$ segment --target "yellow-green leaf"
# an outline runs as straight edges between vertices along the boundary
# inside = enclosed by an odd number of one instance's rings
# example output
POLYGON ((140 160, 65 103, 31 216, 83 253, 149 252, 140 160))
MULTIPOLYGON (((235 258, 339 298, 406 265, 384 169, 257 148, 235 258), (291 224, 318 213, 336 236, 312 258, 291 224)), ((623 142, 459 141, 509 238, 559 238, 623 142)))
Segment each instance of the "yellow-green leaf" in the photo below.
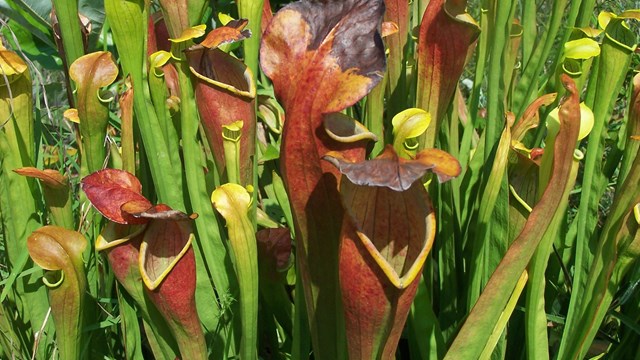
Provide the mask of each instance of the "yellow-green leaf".
POLYGON ((169 40, 174 43, 182 42, 200 37, 205 34, 206 27, 205 23, 200 25, 197 25, 186 29, 182 32, 180 36, 176 38, 170 38, 169 40))
POLYGON ((427 111, 416 108, 411 108, 401 112, 394 116, 392 120, 394 140, 393 145, 394 148, 398 154, 405 154, 404 144, 407 139, 415 138, 423 134, 429 126, 431 120, 431 116, 427 111))
POLYGON ((600 48, 599 44, 595 40, 588 38, 582 38, 572 41, 568 41, 564 46, 564 57, 572 59, 588 59, 592 57, 598 56, 600 53, 600 48))
MULTIPOLYGON (((590 133, 593 128, 594 124, 594 115, 591 109, 583 102, 580 105, 580 128, 578 137, 578 141, 584 139, 590 133)), ((547 119, 547 128, 550 134, 554 135, 558 133, 559 127, 559 108, 556 108, 550 112, 547 119)))
POLYGON ((233 250, 235 268, 237 273, 240 293, 240 318, 243 336, 241 340, 240 358, 256 358, 257 334, 258 297, 258 272, 257 247, 254 229, 248 214, 251 202, 251 196, 245 188, 237 184, 229 183, 221 186, 212 193, 211 200, 215 208, 226 220, 230 243, 233 250))

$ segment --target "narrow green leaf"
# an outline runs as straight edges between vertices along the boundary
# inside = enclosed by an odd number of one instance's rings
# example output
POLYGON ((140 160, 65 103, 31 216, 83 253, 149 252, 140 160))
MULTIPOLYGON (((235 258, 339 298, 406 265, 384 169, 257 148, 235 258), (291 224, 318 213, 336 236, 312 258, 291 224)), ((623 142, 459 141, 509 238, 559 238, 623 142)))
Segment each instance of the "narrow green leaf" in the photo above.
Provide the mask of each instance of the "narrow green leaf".
POLYGON ((563 76, 563 81, 568 91, 573 95, 562 105, 560 114, 561 124, 560 131, 558 136, 561 141, 556 142, 553 174, 544 195, 534 208, 524 228, 520 234, 514 241, 493 274, 468 317, 459 332, 444 359, 470 359, 477 358, 483 350, 500 315, 504 310, 519 278, 525 269, 542 237, 547 230, 554 215, 562 203, 568 201, 570 179, 575 176, 577 167, 574 163, 573 149, 579 131, 579 120, 575 117, 579 112, 579 104, 577 91, 571 79, 567 76, 563 76))
POLYGON ((468 292, 468 306, 474 305, 484 286, 497 266, 495 254, 501 257, 508 245, 508 238, 498 239, 492 238, 491 227, 500 225, 491 221, 492 216, 497 210, 495 205, 502 206, 502 201, 498 204, 501 191, 507 196, 502 189, 507 167, 509 151, 511 144, 511 132, 508 124, 503 131, 496 152, 486 183, 478 211, 477 228, 477 237, 474 241, 471 257, 471 271, 470 288, 468 292), (495 248, 495 241, 500 244, 499 248, 495 248))
MULTIPOLYGON (((2 298, 8 296, 16 303, 17 315, 25 324, 29 324, 34 334, 40 331, 48 310, 47 295, 43 286, 32 286, 28 284, 38 284, 42 274, 41 270, 18 280, 18 276, 29 262, 26 245, 28 236, 40 226, 39 210, 42 205, 38 203, 40 198, 35 181, 16 174, 13 170, 23 167, 35 165, 35 147, 36 143, 31 80, 26 63, 16 54, 0 46, 0 201, 0 212, 2 220, 2 234, 10 272, 9 280, 2 292, 2 298)), ((38 349, 37 356, 47 356, 43 347, 38 349)), ((44 327, 49 331, 54 331, 50 324, 44 327)))
POLYGON ((83 35, 80 27, 81 23, 79 17, 77 0, 52 0, 53 6, 59 24, 64 50, 64 54, 69 71, 72 63, 82 56, 85 52, 84 50, 83 35))
MULTIPOLYGON (((577 216, 575 220, 577 228, 576 250, 572 297, 570 302, 563 339, 569 339, 569 334, 575 333, 575 319, 583 301, 589 301, 589 296, 585 297, 583 291, 587 278, 587 273, 591 265, 588 260, 591 256, 589 248, 594 241, 593 235, 596 230, 598 219, 598 208, 601 197, 607 187, 607 180, 603 171, 602 155, 604 151, 607 132, 607 123, 610 118, 617 95, 628 71, 632 53, 635 46, 635 35, 624 25, 622 20, 612 20, 607 27, 603 41, 601 54, 598 58, 598 67, 595 81, 590 81, 587 91, 587 104, 593 109, 594 117, 594 127, 589 136, 587 148, 585 155, 584 175, 582 181, 582 188, 577 216), (590 98, 595 102, 590 104, 590 98)), ((559 353, 561 357, 566 356, 565 349, 566 340, 561 343, 559 353)))
POLYGON ((236 0, 239 16, 242 18, 248 19, 248 27, 251 32, 251 37, 243 42, 244 54, 244 62, 251 70, 255 77, 259 72, 258 64, 260 43, 262 31, 261 27, 263 10, 263 0, 236 0))
MULTIPOLYGON (((479 359, 490 359, 494 350, 506 328, 508 321, 516 306, 519 298, 527 283, 528 276, 526 270, 520 277, 514 290, 510 297, 506 306, 493 330, 490 338, 479 359)), ((541 348, 545 353, 549 349, 541 347, 541 348)))
POLYGON ((139 44, 147 42, 148 2, 144 0, 124 1, 106 0, 104 4, 107 18, 109 22, 123 71, 123 76, 131 75, 131 83, 134 90, 134 110, 137 117, 143 144, 148 154, 153 154, 148 157, 153 181, 156 189, 159 201, 167 204, 174 209, 185 210, 182 188, 182 168, 179 153, 169 153, 170 146, 163 137, 157 114, 154 110, 148 83, 147 64, 147 49, 139 44))
POLYGON ((117 292, 117 296, 121 321, 120 322, 122 338, 124 345, 126 357, 128 359, 139 359, 143 358, 142 351, 142 344, 140 328, 136 309, 135 309, 132 298, 125 292, 123 292, 121 287, 118 287, 117 292))

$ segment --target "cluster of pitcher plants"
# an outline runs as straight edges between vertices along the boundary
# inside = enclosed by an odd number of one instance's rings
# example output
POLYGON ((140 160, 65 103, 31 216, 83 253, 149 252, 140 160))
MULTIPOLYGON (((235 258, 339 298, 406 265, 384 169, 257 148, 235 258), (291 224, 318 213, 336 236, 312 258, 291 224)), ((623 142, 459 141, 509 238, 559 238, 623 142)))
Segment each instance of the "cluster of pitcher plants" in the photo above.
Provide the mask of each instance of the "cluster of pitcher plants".
POLYGON ((633 76, 640 11, 621 9, 596 10, 596 0, 519 1, 412 0, 235 0, 154 0, 54 1, 2 0, 0 8, 0 358, 7 359, 499 359, 635 358, 640 351, 640 156, 640 75, 633 76))

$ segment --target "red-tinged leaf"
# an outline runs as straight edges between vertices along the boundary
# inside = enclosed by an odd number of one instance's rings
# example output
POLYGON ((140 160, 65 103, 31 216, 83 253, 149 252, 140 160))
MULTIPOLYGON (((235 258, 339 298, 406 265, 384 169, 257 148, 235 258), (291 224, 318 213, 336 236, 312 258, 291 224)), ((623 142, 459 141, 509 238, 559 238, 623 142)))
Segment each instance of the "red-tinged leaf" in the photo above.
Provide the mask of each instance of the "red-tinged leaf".
POLYGON ((395 23, 397 27, 397 32, 385 38, 385 43, 389 49, 388 64, 388 88, 391 94, 393 94, 397 86, 403 71, 405 71, 404 66, 404 60, 405 46, 408 38, 409 26, 409 1, 403 0, 385 0, 386 10, 384 18, 386 21, 395 23))
POLYGON ((424 188, 418 181, 413 183, 408 189, 397 191, 384 186, 356 185, 349 181, 344 180, 341 187, 341 193, 348 216, 348 220, 354 225, 358 237, 372 258, 385 275, 381 280, 387 280, 396 287, 401 290, 407 287, 419 274, 427 254, 431 246, 435 232, 435 216, 428 197, 424 188))
POLYGON ((133 175, 125 171, 113 169, 105 169, 96 172, 84 178, 81 183, 82 188, 92 205, 104 216, 108 219, 117 223, 124 224, 139 224, 147 222, 149 220, 135 218, 128 212, 122 210, 125 205, 130 211, 141 212, 149 209, 153 206, 142 194, 142 187, 138 179, 133 175))
POLYGON ((489 280, 446 355, 444 359, 474 359, 480 356, 520 277, 527 266, 546 231, 550 226, 554 217, 561 205, 566 203, 570 190, 569 184, 575 180, 575 167, 573 163, 574 151, 580 127, 580 111, 578 90, 569 75, 563 74, 561 79, 570 96, 562 103, 559 114, 560 127, 554 149, 553 172, 540 200, 532 210, 523 229, 512 244, 489 280))
POLYGON ((263 8, 261 20, 261 32, 264 33, 269 24, 273 17, 273 13, 270 2, 269 0, 264 0, 263 3, 263 8))
POLYGON ((71 276, 76 270, 71 271, 73 266, 82 264, 82 253, 88 244, 86 240, 80 233, 54 226, 45 226, 33 232, 27 241, 27 245, 30 255, 36 264, 46 270, 63 270, 71 273, 66 275, 71 276), (67 261, 71 261, 70 265, 67 261))
POLYGON ((323 126, 326 134, 332 139, 341 143, 353 143, 362 140, 370 140, 374 142, 378 140, 377 136, 368 130, 363 124, 352 118, 342 113, 332 113, 324 115, 323 119, 323 126))
POLYGON ((418 73, 417 106, 431 113, 433 120, 426 132, 420 138, 420 144, 424 147, 433 147, 440 124, 453 97, 459 79, 462 73, 470 46, 474 43, 479 33, 479 28, 473 19, 464 10, 467 1, 434 0, 429 2, 421 22, 418 45, 418 73))
MULTIPOLYGON (((191 221, 152 220, 145 231, 140 248, 139 268, 149 297, 165 319, 179 346, 182 358, 187 359, 206 359, 207 353, 205 341, 196 309, 195 302, 196 274, 194 253, 191 244, 194 237, 191 221)), ((170 210, 166 206, 162 210, 170 210)))
POLYGON ((196 278, 195 259, 193 249, 189 248, 182 258, 155 291, 147 291, 148 296, 163 316, 176 339, 183 359, 207 359, 207 349, 199 318, 196 310, 195 297, 196 278))
POLYGON ((428 166, 431 171, 436 174, 440 183, 445 182, 459 175, 461 170, 459 162, 452 156, 446 152, 438 149, 425 149, 418 153, 413 161, 428 166))
POLYGON ((41 170, 33 167, 27 167, 23 168, 16 169, 13 171, 23 176, 39 179, 44 186, 54 189, 64 189, 69 187, 68 179, 58 171, 50 169, 41 170))
POLYGON ((532 102, 526 109, 521 117, 512 128, 512 138, 517 141, 521 141, 528 130, 532 129, 538 126, 539 120, 539 116, 538 112, 540 107, 552 104, 556 99, 558 93, 549 93, 541 96, 532 102))
POLYGON ((180 36, 184 30, 199 24, 203 16, 204 10, 208 2, 204 0, 159 0, 158 2, 162 10, 168 31, 171 38, 176 38, 180 36))
POLYGON ((401 290, 388 281, 384 272, 373 259, 359 237, 351 237, 356 233, 350 224, 345 223, 340 248, 340 281, 345 317, 349 353, 350 359, 392 358, 395 351, 420 279, 420 273, 401 290))
POLYGON ((638 229, 637 205, 640 201, 640 156, 638 156, 639 143, 636 135, 640 129, 640 74, 633 77, 634 88, 630 102, 630 111, 627 126, 627 141, 618 178, 618 183, 614 198, 595 246, 594 259, 590 266, 583 290, 585 294, 589 294, 589 300, 578 304, 569 334, 565 330, 566 345, 563 353, 565 357, 575 359, 584 358, 610 311, 616 301, 616 292, 624 286, 628 272, 634 268, 640 258, 640 233, 638 229))
POLYGON ((377 29, 380 24, 384 7, 382 1, 353 0, 340 2, 334 2, 326 1, 302 1, 290 4, 279 11, 275 16, 265 32, 261 49, 262 70, 274 81, 276 93, 287 108, 297 101, 306 98, 305 108, 312 102, 318 112, 337 112, 354 103, 364 96, 381 80, 384 69, 384 49, 377 29), (313 96, 308 96, 310 89, 314 89, 313 96))
POLYGON ((242 185, 248 185, 253 183, 253 169, 251 157, 255 156, 255 142, 253 141, 255 132, 255 105, 256 87, 250 69, 236 58, 218 49, 197 49, 187 52, 190 63, 190 68, 196 79, 196 99, 202 122, 208 140, 213 151, 217 169, 221 175, 225 172, 225 164, 223 138, 223 126, 239 121, 243 122, 240 140, 240 180, 242 185))
POLYGON ((398 25, 394 22, 390 21, 386 21, 381 24, 381 34, 382 38, 390 36, 397 33, 399 29, 398 25))
MULTIPOLYGON (((148 225, 144 235, 140 250, 140 272, 145 283, 150 290, 157 288, 167 275, 185 254, 190 247, 192 241, 193 233, 190 221, 180 221, 159 219, 155 219, 148 225)), ((157 205, 155 214, 167 213, 171 213, 171 209, 165 205, 157 205)))
POLYGON ((138 262, 139 256, 139 249, 146 225, 126 225, 114 223, 108 223, 103 230, 101 234, 97 237, 95 246, 97 251, 107 250, 107 256, 110 266, 119 282, 124 286, 127 291, 137 302, 144 301, 142 293, 142 279, 139 270, 138 262))
POLYGON ((340 111, 361 99, 382 79, 385 60, 384 49, 378 29, 381 23, 384 7, 383 0, 362 0, 332 1, 324 0, 293 2, 276 13, 263 35, 261 50, 261 66, 265 74, 272 79, 276 96, 285 109, 287 120, 284 125, 281 153, 282 173, 293 211, 297 238, 296 257, 305 295, 314 350, 318 358, 339 358, 342 350, 338 348, 342 331, 341 318, 342 308, 337 296, 339 292, 336 271, 338 264, 338 242, 343 213, 337 189, 339 174, 336 168, 319 160, 329 151, 341 151, 346 158, 351 160, 364 159, 364 140, 348 143, 336 141, 329 136, 323 127, 323 115, 340 111))
POLYGON ((133 107, 133 87, 128 87, 120 97, 119 102, 120 108, 121 130, 121 138, 122 160, 123 170, 130 172, 135 172, 135 152, 134 137, 133 116, 134 112, 133 107))
POLYGON ((292 246, 292 242, 290 230, 286 228, 275 228, 273 229, 262 229, 256 233, 258 255, 260 272, 270 279, 274 281, 283 276, 282 271, 287 268, 290 263, 292 246))
POLYGON ((55 170, 48 169, 42 170, 30 167, 16 169, 13 171, 23 176, 35 178, 41 181, 46 205, 51 223, 71 230, 75 228, 73 215, 71 205, 72 201, 70 195, 69 183, 67 177, 55 170))
POLYGON ((627 175, 632 162, 631 160, 635 158, 640 148, 639 136, 640 132, 640 74, 636 74, 633 79, 633 93, 630 101, 629 114, 629 118, 626 135, 629 137, 625 147, 625 154, 623 158, 623 162, 620 173, 620 180, 623 180, 627 175))
MULTIPOLYGON (((167 324, 145 295, 146 289, 139 270, 139 250, 146 227, 138 225, 124 225, 110 222, 105 227, 103 231, 96 240, 96 250, 106 250, 109 264, 116 278, 137 304, 142 317, 150 326, 156 337, 161 337, 169 344, 162 350, 166 352, 177 353, 177 346, 168 328, 167 324)), ((169 357, 175 358, 175 355, 169 357)))
MULTIPOLYGON (((426 166, 418 160, 406 160, 398 157, 389 145, 377 159, 354 164, 350 164, 330 155, 324 157, 337 166, 346 177, 341 180, 340 192, 346 213, 342 228, 340 254, 340 282, 344 307, 350 359, 391 358, 394 354, 412 302, 423 266, 435 236, 435 214, 425 189, 419 180, 434 165, 426 166), (375 180, 367 180, 367 174, 374 174, 375 180)), ((450 166, 447 162, 458 163, 453 157, 437 154, 446 167, 458 169, 452 176, 459 174, 459 166, 450 166)))
POLYGON ((209 49, 214 49, 224 44, 240 41, 251 36, 250 30, 244 30, 248 23, 248 19, 239 19, 229 22, 227 25, 216 28, 209 32, 203 41, 199 45, 209 49))
POLYGON ((166 24, 160 13, 156 13, 157 16, 150 16, 148 24, 148 36, 147 57, 154 53, 160 50, 170 51, 171 47, 171 43, 169 40, 169 34, 167 29, 166 24))

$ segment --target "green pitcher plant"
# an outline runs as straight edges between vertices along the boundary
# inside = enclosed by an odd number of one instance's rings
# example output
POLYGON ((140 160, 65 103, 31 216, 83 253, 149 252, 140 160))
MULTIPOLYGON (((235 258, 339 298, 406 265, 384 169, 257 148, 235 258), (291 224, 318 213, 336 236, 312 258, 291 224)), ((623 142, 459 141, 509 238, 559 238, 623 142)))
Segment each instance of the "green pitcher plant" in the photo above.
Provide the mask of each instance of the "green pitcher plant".
POLYGON ((82 359, 85 346, 83 330, 85 322, 87 282, 82 255, 85 248, 88 244, 86 238, 77 232, 56 226, 45 226, 33 232, 27 240, 27 246, 30 256, 36 264, 46 270, 43 280, 48 289, 51 312, 57 331, 57 340, 61 358, 68 359, 82 359))

